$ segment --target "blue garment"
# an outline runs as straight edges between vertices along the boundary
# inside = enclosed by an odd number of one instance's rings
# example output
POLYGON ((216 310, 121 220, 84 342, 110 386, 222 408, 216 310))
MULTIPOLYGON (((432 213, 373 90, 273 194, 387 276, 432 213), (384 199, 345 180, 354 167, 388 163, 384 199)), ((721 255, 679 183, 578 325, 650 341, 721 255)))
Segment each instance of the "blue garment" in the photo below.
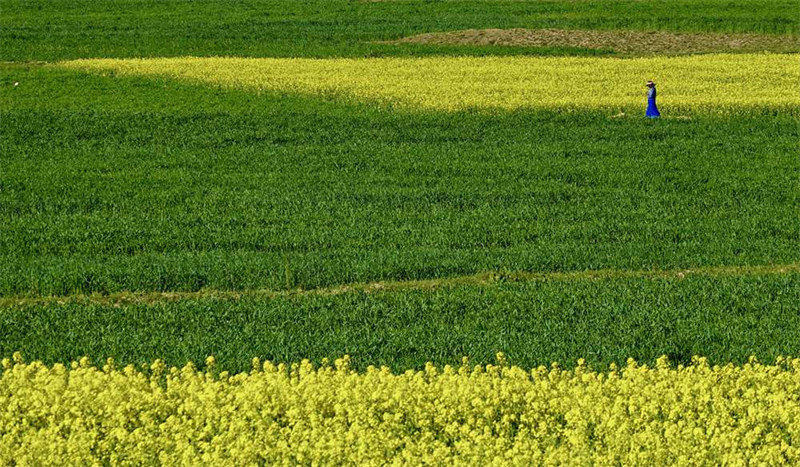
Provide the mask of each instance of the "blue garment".
POLYGON ((654 86, 648 90, 647 94, 648 104, 646 112, 646 117, 651 118, 656 118, 661 117, 656 104, 656 90, 654 86))

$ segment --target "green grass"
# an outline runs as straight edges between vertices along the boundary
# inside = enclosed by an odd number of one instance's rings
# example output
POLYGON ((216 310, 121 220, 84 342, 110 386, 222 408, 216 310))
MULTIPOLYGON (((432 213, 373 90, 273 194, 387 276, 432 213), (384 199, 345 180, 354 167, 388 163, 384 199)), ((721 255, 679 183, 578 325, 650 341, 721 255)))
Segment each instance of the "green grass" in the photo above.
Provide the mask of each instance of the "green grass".
POLYGON ((582 357, 595 366, 624 362, 629 357, 648 363, 665 354, 675 362, 686 363, 694 355, 706 355, 712 363, 745 362, 751 354, 768 363, 779 355, 800 355, 800 341, 796 338, 800 323, 800 274, 717 278, 579 280, 494 284, 483 287, 461 286, 434 291, 400 291, 385 293, 287 297, 271 299, 213 300, 186 300, 149 305, 124 306, 75 304, 9 308, 0 313, 0 356, 21 350, 27 360, 40 359, 46 362, 67 362, 87 354, 97 362, 111 356, 123 363, 145 363, 159 357, 178 367, 190 360, 201 364, 209 354, 214 354, 223 370, 248 370, 251 358, 258 356, 276 361, 320 360, 350 354, 356 366, 387 365, 398 371, 421 367, 427 362, 458 364, 462 356, 469 356, 475 364, 493 362, 496 351, 505 351, 511 363, 529 367, 556 361, 569 367, 582 357))
MULTIPOLYGON (((735 2, 720 0, 489 1, 485 0, 435 1, 424 0, 371 2, 352 0, 261 0, 241 1, 197 0, 193 1, 119 0, 91 0, 78 2, 61 0, 0 0, 0 60, 53 60, 70 58, 196 55, 283 56, 361 56, 475 52, 457 48, 418 48, 372 43, 421 33, 472 28, 546 28, 631 29, 688 31, 749 32, 775 34, 799 34, 800 24, 794 0, 751 0, 735 2)), ((483 53, 509 53, 501 49, 485 49, 483 53)))
POLYGON ((363 281, 444 277, 490 270, 564 271, 603 268, 638 269, 796 262, 800 227, 798 209, 797 121, 790 115, 744 114, 727 117, 695 116, 692 120, 669 119, 653 122, 637 117, 613 119, 600 112, 408 113, 380 107, 290 95, 258 94, 186 85, 166 80, 101 77, 38 67, 5 66, 0 84, 0 146, 5 170, 0 173, 0 214, 5 219, 0 242, 0 295, 149 290, 174 290, 318 287, 363 281))
MULTIPOLYGON (((19 350, 29 359, 64 362, 84 355, 136 363, 162 358, 176 366, 214 354, 224 369, 245 370, 253 356, 283 361, 352 355, 357 367, 383 363, 399 371, 429 362, 458 363, 462 355, 484 364, 502 350, 513 363, 527 366, 584 359, 597 366, 632 358, 649 362, 664 353, 680 363, 699 353, 716 363, 799 354, 800 273, 746 274, 742 276, 624 276, 626 270, 639 270, 797 263, 800 240, 800 162, 797 157, 798 115, 771 108, 726 116, 694 115, 685 120, 666 105, 662 121, 646 121, 638 114, 615 119, 601 111, 415 112, 321 97, 241 91, 183 84, 164 78, 125 78, 76 73, 36 64, 0 64, 0 297, 57 295, 123 292, 316 288, 368 281, 449 278, 497 270, 500 283, 458 283, 436 290, 403 288, 377 293, 251 295, 239 300, 196 298, 116 306, 109 299, 0 307, 0 356, 19 350), (580 271, 612 268, 606 278, 504 282, 502 278, 535 277, 513 271, 580 271)), ((74 58, 195 55, 286 56, 490 55, 495 54, 584 55, 611 53, 577 48, 551 48, 396 45, 374 43, 420 33, 471 28, 576 28, 800 34, 796 5, 791 0, 417 1, 362 2, 347 0, 200 1, 92 0, 84 2, 0 0, 0 61, 51 61, 74 58)))

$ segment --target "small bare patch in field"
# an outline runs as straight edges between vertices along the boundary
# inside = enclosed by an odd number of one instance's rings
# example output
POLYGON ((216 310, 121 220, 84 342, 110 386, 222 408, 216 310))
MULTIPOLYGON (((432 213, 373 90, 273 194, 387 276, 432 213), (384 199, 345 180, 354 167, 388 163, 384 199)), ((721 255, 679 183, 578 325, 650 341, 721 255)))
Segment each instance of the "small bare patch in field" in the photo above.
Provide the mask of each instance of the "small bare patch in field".
POLYGON ((553 47, 578 47, 594 49, 612 49, 617 52, 628 54, 677 54, 703 52, 793 52, 800 51, 800 36, 785 36, 754 34, 680 33, 661 31, 584 30, 536 29, 472 29, 458 31, 422 34, 392 41, 394 43, 469 45, 479 45, 553 47))

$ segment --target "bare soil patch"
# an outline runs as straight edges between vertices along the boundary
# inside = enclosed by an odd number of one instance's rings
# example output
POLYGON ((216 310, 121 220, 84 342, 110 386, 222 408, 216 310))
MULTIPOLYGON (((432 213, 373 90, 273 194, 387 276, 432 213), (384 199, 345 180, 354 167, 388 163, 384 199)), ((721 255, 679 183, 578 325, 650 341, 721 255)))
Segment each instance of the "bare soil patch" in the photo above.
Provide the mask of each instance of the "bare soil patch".
POLYGON ((449 45, 558 47, 577 47, 593 49, 611 49, 619 53, 643 55, 656 54, 676 54, 718 52, 800 52, 800 36, 788 36, 753 34, 693 33, 681 33, 662 31, 584 30, 538 29, 514 28, 516 29, 473 29, 447 32, 429 33, 403 38, 391 43, 401 43, 449 45))

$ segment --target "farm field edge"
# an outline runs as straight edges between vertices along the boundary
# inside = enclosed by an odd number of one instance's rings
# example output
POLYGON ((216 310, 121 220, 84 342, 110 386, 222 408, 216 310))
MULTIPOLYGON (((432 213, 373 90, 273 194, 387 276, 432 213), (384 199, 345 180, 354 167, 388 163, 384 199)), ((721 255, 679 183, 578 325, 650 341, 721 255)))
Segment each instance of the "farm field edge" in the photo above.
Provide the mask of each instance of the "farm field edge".
POLYGON ((469 284, 431 289, 346 292, 334 295, 319 294, 227 297, 201 297, 165 302, 139 303, 66 302, 3 308, 1 317, 5 331, 0 348, 1 356, 20 351, 26 359, 65 363, 86 356, 97 362, 113 356, 119 363, 144 363, 158 358, 178 367, 191 360, 199 364, 209 355, 214 355, 221 370, 245 371, 253 357, 291 363, 306 358, 316 363, 350 354, 355 368, 384 364, 396 371, 422 367, 428 360, 438 364, 457 364, 464 355, 477 363, 491 363, 496 352, 504 352, 510 362, 527 368, 555 361, 570 368, 579 357, 600 368, 614 362, 622 365, 629 357, 648 364, 664 354, 677 363, 686 363, 695 355, 706 356, 712 364, 743 363, 752 355, 763 361, 800 354, 791 330, 798 328, 797 303, 800 296, 800 274, 794 273, 732 277, 696 276, 657 278, 614 278, 571 281, 493 282, 479 286, 469 284))

